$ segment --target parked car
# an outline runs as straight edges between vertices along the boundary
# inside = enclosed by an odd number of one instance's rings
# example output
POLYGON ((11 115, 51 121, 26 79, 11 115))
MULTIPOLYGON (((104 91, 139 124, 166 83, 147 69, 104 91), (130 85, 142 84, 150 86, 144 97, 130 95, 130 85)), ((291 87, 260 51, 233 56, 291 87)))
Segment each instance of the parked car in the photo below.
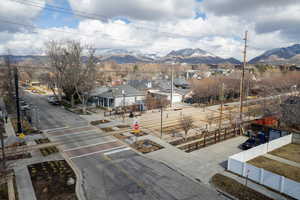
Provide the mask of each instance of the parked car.
POLYGON ((60 103, 58 99, 54 96, 50 96, 47 98, 49 103, 53 105, 60 105, 60 103))
POLYGON ((246 150, 247 150, 254 147, 258 146, 258 145, 266 143, 267 140, 266 139, 264 136, 265 135, 259 134, 260 135, 251 137, 242 144, 240 146, 241 149, 246 150))
POLYGON ((25 102, 21 102, 23 103, 20 103, 20 109, 23 110, 30 110, 30 105, 25 102))

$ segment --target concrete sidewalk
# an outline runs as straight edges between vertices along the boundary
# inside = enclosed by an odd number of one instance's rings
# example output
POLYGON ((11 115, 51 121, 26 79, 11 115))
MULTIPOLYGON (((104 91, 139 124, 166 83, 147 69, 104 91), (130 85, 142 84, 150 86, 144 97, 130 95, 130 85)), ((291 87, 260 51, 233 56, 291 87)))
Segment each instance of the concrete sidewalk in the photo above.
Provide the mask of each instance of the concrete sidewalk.
MULTIPOLYGON (((260 193, 273 199, 280 200, 288 200, 291 198, 287 198, 278 193, 274 192, 270 190, 265 187, 255 183, 248 179, 247 184, 248 187, 260 193)), ((240 183, 245 185, 246 179, 241 177, 226 171, 225 170, 222 174, 239 182, 240 183)))
POLYGON ((144 155, 144 156, 164 163, 175 169, 185 175, 195 180, 200 181, 205 184, 209 184, 209 182, 212 176, 217 173, 221 173, 225 170, 226 162, 228 157, 241 151, 238 147, 238 145, 245 141, 245 138, 241 136, 234 138, 203 148, 190 153, 187 153, 173 146, 158 138, 151 135, 147 135, 139 138, 137 140, 147 139, 151 140, 165 147, 164 148, 144 155))
MULTIPOLYGON (((7 123, 4 123, 5 127, 6 136, 10 137, 11 136, 15 136, 15 132, 12 125, 10 118, 9 117, 7 123)), ((4 112, 6 112, 6 109, 4 101, 2 97, 0 99, 0 109, 4 112)))
POLYGON ((18 199, 21 200, 36 200, 35 192, 32 184, 29 172, 27 168, 27 166, 20 166, 15 168, 14 168, 16 180, 16 184, 18 192, 18 199))
POLYGON ((289 160, 276 156, 270 154, 267 154, 263 155, 263 156, 270 159, 275 160, 282 163, 296 167, 300 168, 300 163, 299 163, 289 160))

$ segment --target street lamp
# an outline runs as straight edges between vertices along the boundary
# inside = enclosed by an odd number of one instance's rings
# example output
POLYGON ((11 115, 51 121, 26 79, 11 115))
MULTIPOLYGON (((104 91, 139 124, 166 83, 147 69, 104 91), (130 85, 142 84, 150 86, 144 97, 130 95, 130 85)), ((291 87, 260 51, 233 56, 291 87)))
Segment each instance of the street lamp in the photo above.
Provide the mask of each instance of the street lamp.
POLYGON ((125 90, 122 90, 123 100, 123 124, 125 120, 125 94, 126 96, 125 90))

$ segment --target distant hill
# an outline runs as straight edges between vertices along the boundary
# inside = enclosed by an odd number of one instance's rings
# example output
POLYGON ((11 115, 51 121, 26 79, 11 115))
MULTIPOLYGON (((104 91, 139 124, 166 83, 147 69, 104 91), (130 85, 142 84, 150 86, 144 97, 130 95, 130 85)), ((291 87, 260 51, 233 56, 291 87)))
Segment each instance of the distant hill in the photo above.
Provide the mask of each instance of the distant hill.
POLYGON ((3 59, 7 56, 9 56, 10 61, 13 63, 17 63, 30 60, 35 61, 39 61, 43 62, 47 60, 47 57, 45 56, 28 55, 25 56, 11 55, 0 55, 0 60, 5 60, 3 59))
POLYGON ((238 64, 242 63, 238 60, 234 58, 230 58, 226 59, 222 58, 211 53, 198 48, 196 49, 186 48, 188 49, 181 49, 176 51, 172 51, 160 60, 164 62, 174 62, 178 63, 197 64, 221 64, 226 63, 234 64, 238 64))
POLYGON ((271 49, 267 51, 261 55, 257 57, 256 57, 249 61, 250 64, 262 63, 267 64, 300 64, 300 44, 296 44, 288 47, 271 49))
MULTIPOLYGON (((138 51, 131 51, 124 49, 101 49, 97 50, 97 61, 99 62, 114 61, 120 64, 131 63, 175 63, 198 64, 223 64, 227 63, 232 64, 240 64, 241 62, 234 58, 229 58, 225 59, 208 52, 201 49, 196 49, 186 48, 188 49, 183 49, 172 51, 165 56, 161 57, 154 53, 148 54, 143 53, 138 51)), ((23 56, 17 56, 11 55, 10 58, 12 62, 27 62, 42 63, 46 63, 47 59, 47 56, 35 56, 31 55, 23 56)), ((87 58, 83 55, 83 61, 85 62, 87 58)), ((0 60, 5 58, 4 56, 0 56, 0 60)))

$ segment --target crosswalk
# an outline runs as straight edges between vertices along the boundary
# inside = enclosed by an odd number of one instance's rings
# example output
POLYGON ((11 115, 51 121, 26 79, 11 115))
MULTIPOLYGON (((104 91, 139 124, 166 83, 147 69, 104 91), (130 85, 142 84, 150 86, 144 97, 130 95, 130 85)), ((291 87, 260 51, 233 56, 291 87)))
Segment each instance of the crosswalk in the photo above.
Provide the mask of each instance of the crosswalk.
POLYGON ((56 142, 60 143, 60 147, 61 151, 71 159, 75 159, 90 156, 97 153, 110 154, 118 153, 124 151, 130 150, 131 148, 125 145, 109 134, 103 132, 96 127, 92 126, 81 126, 83 127, 69 128, 64 128, 49 130, 45 133, 51 142, 56 142))

